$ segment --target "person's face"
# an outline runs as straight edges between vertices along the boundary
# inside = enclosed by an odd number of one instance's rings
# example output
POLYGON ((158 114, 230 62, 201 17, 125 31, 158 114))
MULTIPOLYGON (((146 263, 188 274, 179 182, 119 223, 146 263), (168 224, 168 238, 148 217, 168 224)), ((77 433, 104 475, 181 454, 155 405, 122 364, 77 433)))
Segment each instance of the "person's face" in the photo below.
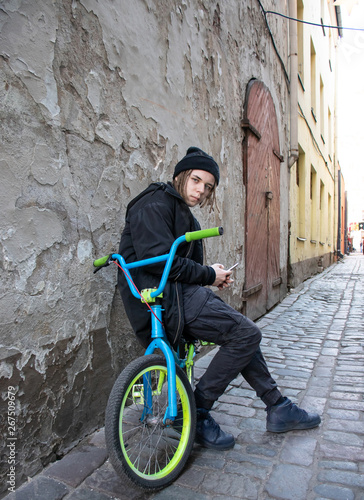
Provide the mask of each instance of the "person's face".
POLYGON ((184 199, 186 203, 189 207, 194 207, 197 205, 202 203, 209 195, 212 191, 214 187, 215 183, 215 179, 213 175, 207 171, 201 170, 192 170, 191 174, 188 178, 186 182, 185 190, 184 199))

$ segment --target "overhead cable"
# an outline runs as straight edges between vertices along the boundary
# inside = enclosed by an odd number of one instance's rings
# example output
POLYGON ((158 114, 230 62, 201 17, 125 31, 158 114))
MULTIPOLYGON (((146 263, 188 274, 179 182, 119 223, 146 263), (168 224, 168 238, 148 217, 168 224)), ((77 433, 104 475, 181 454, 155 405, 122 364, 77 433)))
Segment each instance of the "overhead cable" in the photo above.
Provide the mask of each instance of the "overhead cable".
POLYGON ((265 14, 271 14, 279 16, 289 20, 295 21, 304 24, 306 24, 323 28, 329 28, 341 30, 345 29, 348 30, 360 31, 364 31, 364 28, 355 28, 351 27, 335 26, 327 25, 320 23, 315 23, 294 18, 288 16, 278 12, 272 11, 264 11, 263 6, 262 8, 265 14))

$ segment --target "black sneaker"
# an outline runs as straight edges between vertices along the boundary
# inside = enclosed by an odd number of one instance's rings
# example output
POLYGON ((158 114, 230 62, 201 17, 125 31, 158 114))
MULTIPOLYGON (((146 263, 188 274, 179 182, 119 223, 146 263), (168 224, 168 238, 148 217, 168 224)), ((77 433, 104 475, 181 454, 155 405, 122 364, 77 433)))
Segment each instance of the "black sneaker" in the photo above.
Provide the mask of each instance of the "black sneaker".
POLYGON ((235 444, 235 440, 232 434, 224 432, 215 421, 208 411, 202 412, 197 411, 197 415, 196 436, 195 441, 205 447, 220 450, 227 450, 233 448, 235 444))
POLYGON ((267 413, 267 431, 279 433, 294 430, 301 430, 314 428, 320 424, 321 420, 320 416, 315 413, 308 413, 304 410, 300 409, 297 405, 291 402, 288 398, 284 398, 284 400, 281 404, 270 407, 266 409, 267 413))

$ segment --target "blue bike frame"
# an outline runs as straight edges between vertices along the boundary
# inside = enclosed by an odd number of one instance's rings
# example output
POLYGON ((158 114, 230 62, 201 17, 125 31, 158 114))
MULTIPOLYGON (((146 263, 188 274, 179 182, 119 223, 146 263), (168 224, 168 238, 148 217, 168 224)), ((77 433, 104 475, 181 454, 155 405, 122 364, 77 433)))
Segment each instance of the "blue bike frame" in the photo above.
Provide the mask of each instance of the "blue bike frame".
MULTIPOLYGON (((150 307, 153 313, 152 318, 152 340, 147 349, 145 355, 151 354, 157 349, 161 350, 166 360, 168 377, 168 406, 164 418, 164 424, 168 425, 169 421, 173 421, 177 415, 176 378, 176 363, 183 368, 185 364, 185 360, 180 360, 176 353, 171 347, 167 339, 162 323, 162 305, 154 303, 150 300, 159 296, 163 291, 166 284, 177 248, 182 243, 209 237, 223 235, 223 230, 222 226, 213 228, 188 232, 176 239, 172 245, 168 254, 147 259, 127 264, 122 256, 117 254, 108 255, 100 259, 94 260, 94 266, 99 268, 109 264, 110 259, 118 262, 125 274, 130 289, 135 298, 140 299, 140 295, 134 284, 130 275, 129 270, 135 268, 163 262, 166 262, 159 286, 156 290, 150 292, 146 301, 151 303, 150 307)), ((151 401, 152 403, 152 393, 146 377, 144 377, 144 397, 145 405, 143 418, 152 412, 151 401)))
MULTIPOLYGON (((146 350, 145 355, 153 354, 156 349, 160 349, 164 355, 167 363, 168 381, 168 406, 163 421, 165 425, 168 420, 173 421, 177 415, 177 398, 175 389, 176 385, 176 370, 175 363, 180 361, 169 345, 162 323, 162 306, 158 304, 152 304, 151 308, 155 315, 151 316, 152 324, 152 341, 146 350)), ((155 257, 132 263, 126 264, 124 258, 118 254, 112 254, 111 258, 118 261, 124 272, 131 291, 136 298, 140 299, 140 296, 133 283, 129 273, 129 269, 145 266, 162 262, 166 262, 160 283, 158 288, 149 295, 153 298, 156 297, 162 293, 166 284, 175 254, 177 249, 180 244, 186 241, 186 236, 182 234, 173 244, 169 253, 162 256, 155 257)), ((151 399, 152 401, 151 387, 148 380, 144 379, 145 414, 151 414, 152 410, 151 399)))

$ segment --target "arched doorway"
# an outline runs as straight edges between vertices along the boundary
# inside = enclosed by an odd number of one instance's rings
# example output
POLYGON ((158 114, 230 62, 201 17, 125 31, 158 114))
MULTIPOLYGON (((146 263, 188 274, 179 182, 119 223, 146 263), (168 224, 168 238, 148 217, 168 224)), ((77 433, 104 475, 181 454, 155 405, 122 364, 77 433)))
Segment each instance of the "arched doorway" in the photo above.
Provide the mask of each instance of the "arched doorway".
POLYGON ((251 319, 256 319, 264 314, 279 301, 280 294, 279 290, 282 280, 280 270, 280 164, 281 160, 277 119, 274 104, 269 90, 261 81, 253 80, 248 84, 242 125, 245 130, 245 136, 243 145, 244 177, 244 182, 246 190, 245 243, 245 280, 243 292, 243 313, 251 319))

